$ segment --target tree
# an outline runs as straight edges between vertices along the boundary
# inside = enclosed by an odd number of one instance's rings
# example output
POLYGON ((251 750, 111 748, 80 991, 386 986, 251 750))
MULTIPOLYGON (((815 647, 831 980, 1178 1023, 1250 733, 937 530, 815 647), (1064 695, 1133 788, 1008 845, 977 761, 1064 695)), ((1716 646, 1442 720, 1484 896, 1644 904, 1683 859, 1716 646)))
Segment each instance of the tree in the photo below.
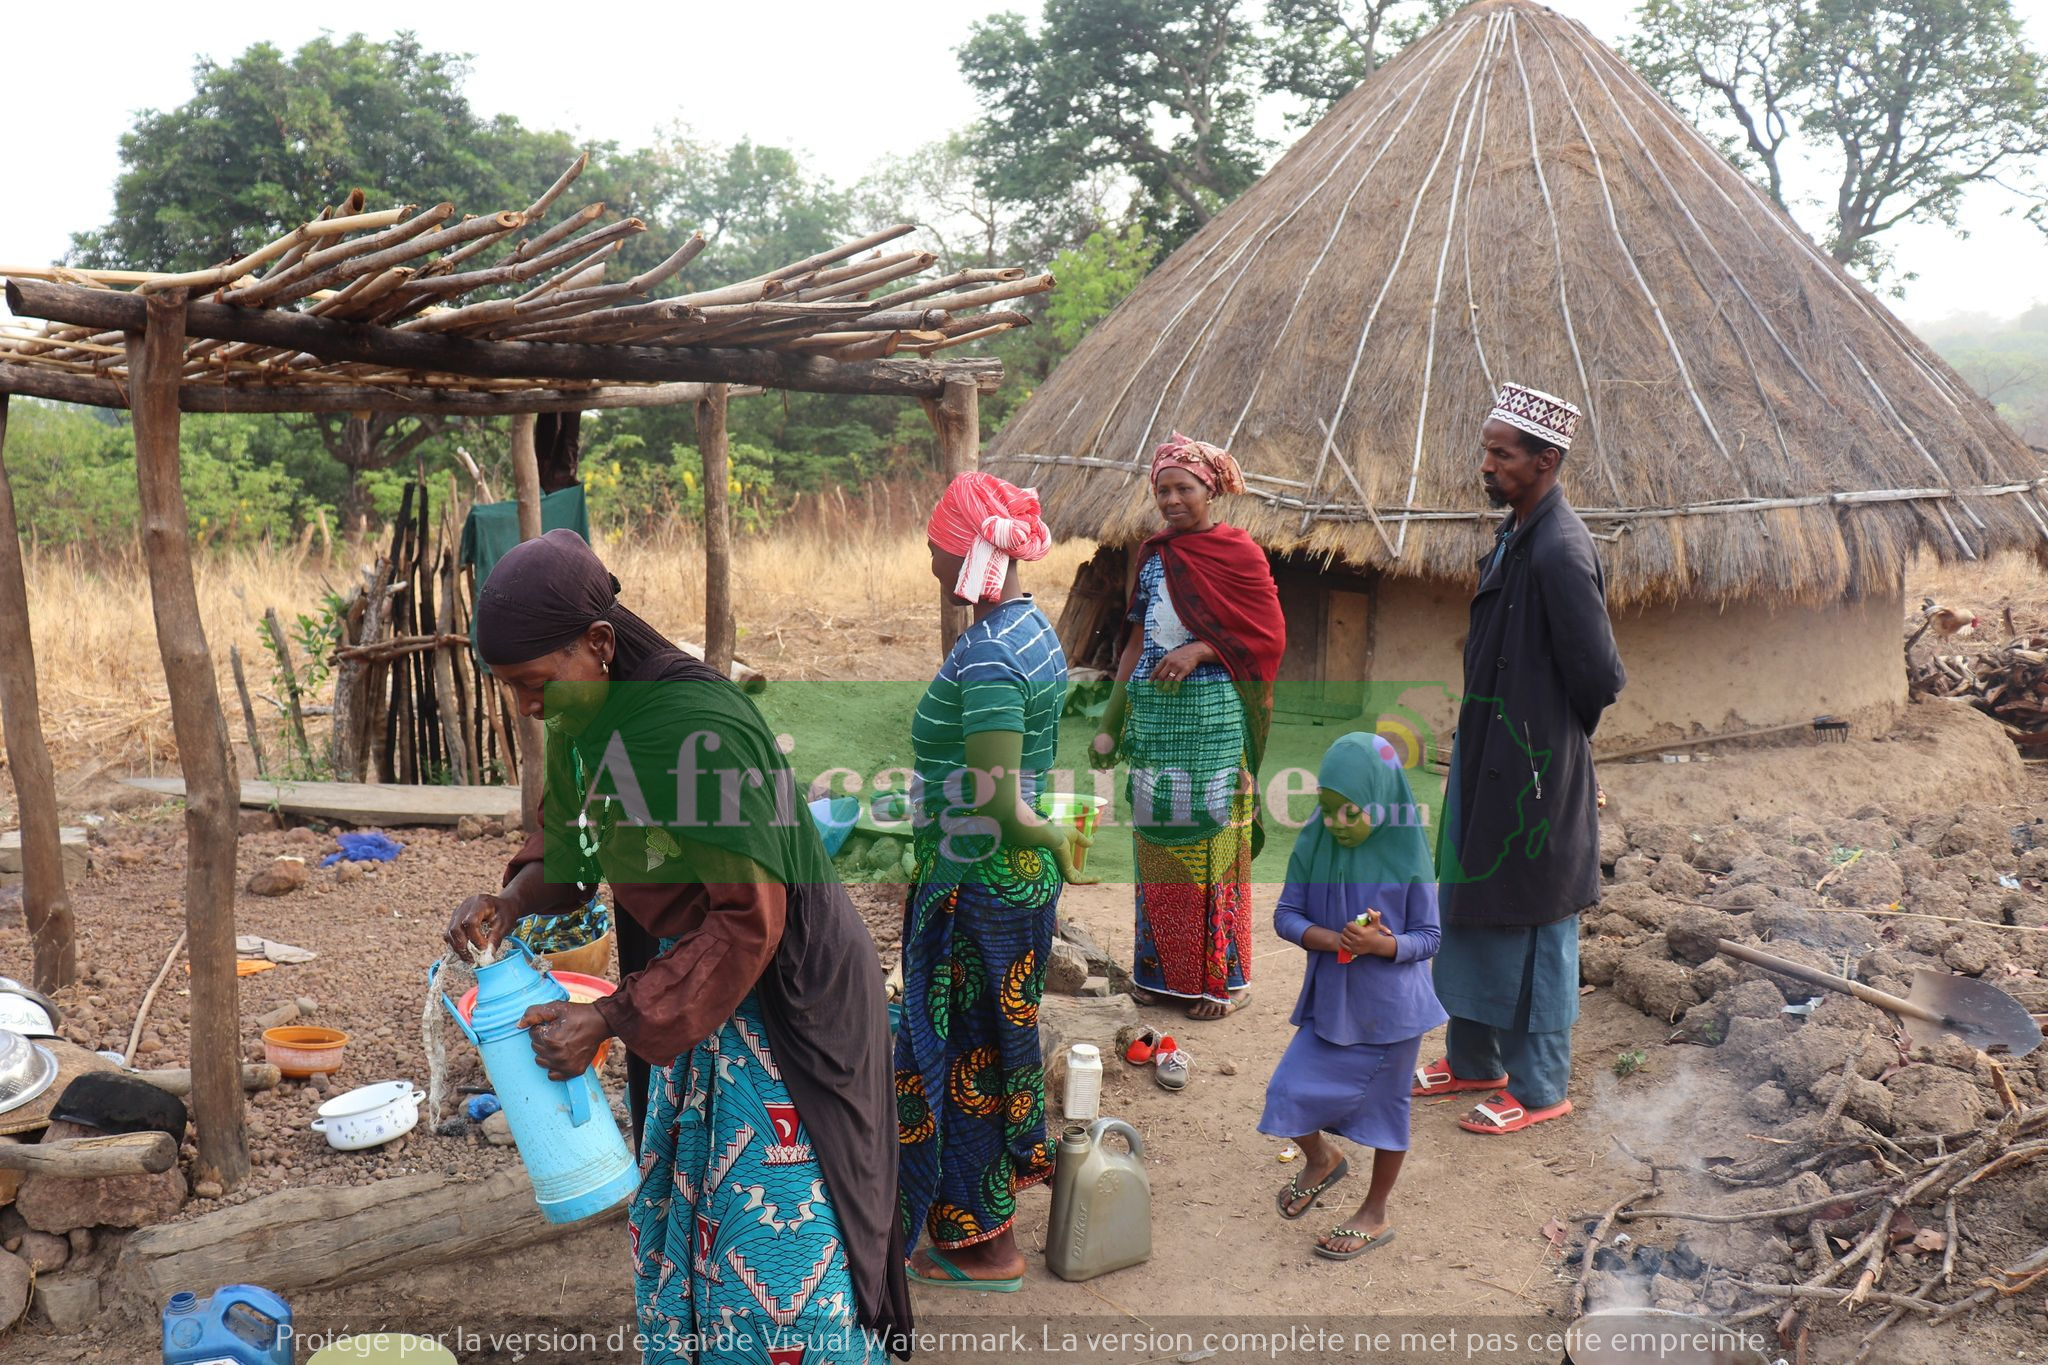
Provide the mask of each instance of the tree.
POLYGON ((957 132, 900 157, 886 157, 877 162, 856 188, 858 216, 869 231, 904 221, 915 222, 945 271, 1001 265, 1015 205, 1001 199, 978 172, 968 134, 957 132))
POLYGON ((1048 0, 1036 31, 1018 14, 1006 13, 976 25, 960 53, 963 71, 987 111, 973 144, 992 188, 1005 198, 1042 207, 1057 205, 1076 184, 1107 167, 1133 175, 1146 195, 1145 215, 1168 241, 1177 241, 1202 224, 1253 181, 1261 167, 1267 145, 1253 133, 1254 71, 1261 45, 1235 0, 1048 0))
POLYGON ((1266 23, 1275 32, 1266 50, 1264 73, 1268 90, 1291 93, 1305 101, 1307 107, 1289 118, 1297 126, 1309 125, 1409 42, 1443 20, 1456 6, 1457 0, 1267 0, 1266 23))
POLYGON ((1807 160, 1835 182, 1825 241, 1835 259, 1877 280, 1892 266, 1877 238, 1903 221, 1934 221, 1955 229, 1961 198, 1974 185, 1995 184, 2016 192, 2034 219, 2048 229, 2048 190, 2035 163, 2048 149, 2048 64, 2028 46, 2008 0, 1648 0, 1637 13, 1643 31, 1629 49, 1630 60, 1699 119, 1733 126, 1732 150, 1764 179, 1777 203, 1791 209, 1785 182, 1807 160))
MULTIPOLYGON (((74 237, 70 258, 79 265, 194 270, 232 259, 305 222, 360 186, 378 205, 451 201, 465 214, 523 207, 574 160, 580 149, 566 133, 528 130, 510 116, 482 119, 462 94, 467 57, 428 51, 409 33, 380 43, 359 35, 316 38, 288 56, 273 44, 257 43, 225 66, 203 59, 195 66, 193 97, 169 111, 145 111, 123 138, 113 217, 102 229, 74 237)), ((344 517, 369 511, 364 474, 392 467, 455 425, 448 418, 371 415, 291 419, 299 428, 316 432, 350 477, 342 502, 344 517)), ((610 164, 612 148, 599 146, 578 190, 613 198, 613 206, 629 213, 641 202, 645 162, 610 164)))

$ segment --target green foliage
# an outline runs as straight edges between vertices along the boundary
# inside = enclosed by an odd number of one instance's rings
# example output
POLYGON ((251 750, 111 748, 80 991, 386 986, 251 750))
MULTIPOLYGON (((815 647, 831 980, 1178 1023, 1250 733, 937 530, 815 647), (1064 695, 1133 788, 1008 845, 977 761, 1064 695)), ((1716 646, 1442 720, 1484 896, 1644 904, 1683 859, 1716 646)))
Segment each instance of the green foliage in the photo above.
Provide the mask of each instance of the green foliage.
POLYGON ((1047 326, 1062 349, 1071 349, 1127 296, 1150 271, 1159 245, 1147 237, 1140 225, 1133 224, 1119 233, 1101 231, 1091 234, 1081 246, 1060 253, 1050 267, 1060 285, 1049 298, 1046 308, 1047 326))
POLYGON ((1974 389, 1993 403, 2024 440, 2037 447, 2048 448, 2048 305, 2038 305, 2016 319, 1958 318, 1921 329, 1923 335, 1974 389))
POLYGON ((1457 7, 1455 0, 1267 0, 1265 21, 1274 34, 1266 50, 1263 69, 1268 90, 1284 91, 1305 100, 1305 108, 1289 118, 1297 127, 1310 125, 1402 47, 1447 17, 1457 7))
POLYGON ((1835 259, 1877 280, 1896 269, 1879 236, 1903 221, 1928 221, 1954 228, 1964 191, 1987 182, 2014 191, 2015 205, 2048 230, 2048 186, 2038 161, 2048 150, 2048 63, 2028 46, 2009 0, 1647 0, 1636 16, 1643 32, 1627 51, 1631 61, 1696 119, 1726 131, 1728 145, 1760 173, 1779 204, 1789 207, 1786 174, 1798 158, 1818 164, 1834 187, 1824 239, 1835 259))
POLYGON ((1642 1069, 1648 1060, 1647 1050, 1642 1049, 1634 1049, 1618 1053, 1612 1065, 1613 1074, 1618 1078, 1624 1079, 1642 1069))
POLYGON ((989 183, 1003 198, 1043 207, 1058 204, 1090 176, 1108 168, 1134 176, 1144 195, 1143 217, 1167 242, 1179 242, 1249 185, 1261 170, 1268 146, 1253 132, 1254 70, 1260 55, 1260 39, 1237 0, 1050 0, 1036 29, 1014 12, 976 24, 960 55, 963 72, 987 111, 974 143, 989 183))
MULTIPOLYGON (((10 422, 7 463, 22 525, 31 537, 42 543, 113 544, 136 535, 139 511, 133 439, 126 415, 17 400, 10 422)), ((192 415, 182 423, 181 480, 194 540, 201 544, 250 544, 311 514, 312 503, 279 463, 275 438, 289 430, 273 420, 240 415, 192 415)))
POLYGON ((203 59, 195 65, 193 97, 175 109, 145 111, 121 141, 122 172, 116 182, 114 216, 102 230, 75 237, 72 258, 83 264, 175 270, 200 269, 248 251, 307 220, 354 188, 423 205, 449 200, 469 214, 523 206, 577 154, 566 134, 528 132, 510 118, 481 119, 461 92, 467 57, 426 51, 412 34, 402 33, 387 41, 322 35, 289 56, 272 44, 258 43, 225 66, 203 59))

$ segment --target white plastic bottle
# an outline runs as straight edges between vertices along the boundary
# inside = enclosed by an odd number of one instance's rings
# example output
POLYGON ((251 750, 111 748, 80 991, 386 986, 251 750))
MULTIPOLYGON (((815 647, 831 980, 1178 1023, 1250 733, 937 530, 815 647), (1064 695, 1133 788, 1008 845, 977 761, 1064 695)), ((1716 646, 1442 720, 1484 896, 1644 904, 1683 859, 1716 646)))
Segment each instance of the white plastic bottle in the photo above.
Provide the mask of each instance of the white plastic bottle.
POLYGON ((1099 1050, 1094 1044, 1078 1043, 1069 1048, 1063 1105, 1065 1118, 1069 1121, 1091 1122, 1098 1116, 1103 1074, 1103 1068, 1099 1050))

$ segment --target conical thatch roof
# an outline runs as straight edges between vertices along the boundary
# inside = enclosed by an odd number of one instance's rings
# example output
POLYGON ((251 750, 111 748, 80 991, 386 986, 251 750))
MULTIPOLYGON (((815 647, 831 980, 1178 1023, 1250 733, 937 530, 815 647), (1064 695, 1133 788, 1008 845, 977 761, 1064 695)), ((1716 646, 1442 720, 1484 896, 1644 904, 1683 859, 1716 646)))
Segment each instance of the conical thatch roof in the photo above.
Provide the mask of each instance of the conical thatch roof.
POLYGON ((1465 8, 1342 100, 1271 172, 1170 257, 1067 358, 993 443, 986 467, 1039 487, 1058 531, 1124 541, 1157 526, 1143 475, 1152 447, 1174 429, 1231 447, 1250 473, 1252 493, 1226 512, 1266 544, 1406 574, 1468 578, 1493 526, 1477 481, 1477 439, 1498 381, 1513 380, 1569 397, 1587 412, 1564 482, 1602 544, 1617 602, 1759 595, 1818 600, 1891 584, 1918 545, 1955 557, 2048 542, 2042 463, 1943 362, 1840 269, 1636 74, 1578 23, 1525 0, 1491 0, 1465 8))

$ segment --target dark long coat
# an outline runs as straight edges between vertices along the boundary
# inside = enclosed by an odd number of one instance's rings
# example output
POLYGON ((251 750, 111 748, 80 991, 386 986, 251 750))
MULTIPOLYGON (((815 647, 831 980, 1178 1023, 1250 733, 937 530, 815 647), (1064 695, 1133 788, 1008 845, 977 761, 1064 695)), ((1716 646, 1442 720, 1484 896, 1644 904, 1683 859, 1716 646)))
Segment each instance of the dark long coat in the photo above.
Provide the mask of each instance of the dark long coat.
POLYGON ((1557 921, 1598 903, 1601 873, 1591 734, 1626 682, 1604 603, 1604 578, 1589 534, 1558 488, 1554 489, 1482 559, 1482 577, 1471 607, 1464 657, 1464 691, 1457 723, 1439 854, 1443 921, 1448 926, 1539 926, 1557 921))

